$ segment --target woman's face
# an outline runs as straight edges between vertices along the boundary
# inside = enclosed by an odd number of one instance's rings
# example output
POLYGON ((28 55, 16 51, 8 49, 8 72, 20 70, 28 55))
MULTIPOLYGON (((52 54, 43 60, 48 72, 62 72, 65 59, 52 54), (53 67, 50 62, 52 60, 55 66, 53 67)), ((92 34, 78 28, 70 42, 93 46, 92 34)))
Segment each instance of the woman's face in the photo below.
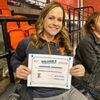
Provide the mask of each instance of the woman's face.
POLYGON ((100 17, 99 17, 95 20, 95 24, 93 28, 94 33, 97 33, 95 34, 99 35, 100 38, 100 17))
POLYGON ((44 27, 43 35, 46 36, 44 37, 49 39, 52 38, 53 39, 56 34, 61 30, 63 21, 63 12, 61 8, 60 7, 56 7, 52 9, 47 15, 44 19, 43 25, 44 27))

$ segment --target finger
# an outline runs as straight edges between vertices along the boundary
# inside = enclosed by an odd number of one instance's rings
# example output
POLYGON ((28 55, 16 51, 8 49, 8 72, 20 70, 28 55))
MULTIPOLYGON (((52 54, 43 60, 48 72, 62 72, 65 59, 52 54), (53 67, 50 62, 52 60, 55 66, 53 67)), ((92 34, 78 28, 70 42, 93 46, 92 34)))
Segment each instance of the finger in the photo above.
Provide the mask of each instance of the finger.
POLYGON ((17 78, 26 79, 27 79, 28 75, 26 74, 21 73, 17 73, 16 76, 17 78))
POLYGON ((25 75, 25 77, 29 75, 30 73, 28 71, 24 70, 20 70, 19 72, 18 70, 16 74, 21 76, 24 77, 25 75))
POLYGON ((22 79, 26 80, 27 78, 28 77, 17 75, 16 76, 16 77, 22 79))
POLYGON ((81 73, 71 73, 71 75, 76 77, 80 76, 84 76, 84 73, 80 72, 81 73))
POLYGON ((71 73, 84 73, 86 71, 79 69, 74 69, 76 70, 71 70, 71 73))
POLYGON ((81 70, 85 68, 80 66, 79 66, 75 66, 71 68, 75 70, 75 69, 78 70, 76 69, 81 69, 81 70))
POLYGON ((30 74, 31 72, 31 70, 25 67, 21 67, 17 69, 16 72, 17 73, 30 74))
POLYGON ((85 73, 82 72, 78 72, 80 73, 71 73, 74 75, 83 75, 85 73))
POLYGON ((29 68, 25 67, 23 67, 23 71, 24 70, 29 73, 31 73, 31 70, 29 68))
POLYGON ((30 72, 26 70, 23 70, 18 73, 20 73, 28 75, 30 74, 30 72))
POLYGON ((79 68, 80 70, 80 68, 84 69, 84 66, 82 65, 76 65, 72 68, 79 68))
POLYGON ((85 70, 83 66, 82 67, 80 66, 74 66, 76 67, 72 67, 71 70, 71 71, 75 72, 78 71, 76 72, 81 71, 79 72, 83 71, 84 73, 85 70))

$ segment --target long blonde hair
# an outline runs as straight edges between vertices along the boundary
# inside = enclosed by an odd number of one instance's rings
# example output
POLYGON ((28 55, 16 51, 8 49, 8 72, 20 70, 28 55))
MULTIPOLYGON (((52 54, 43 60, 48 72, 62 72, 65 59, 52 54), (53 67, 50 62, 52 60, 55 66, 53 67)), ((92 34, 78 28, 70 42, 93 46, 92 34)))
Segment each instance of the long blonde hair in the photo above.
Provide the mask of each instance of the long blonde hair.
POLYGON ((93 31, 93 28, 98 20, 98 19, 100 16, 100 12, 95 12, 89 16, 84 26, 84 35, 88 34, 89 33, 91 32, 89 31, 93 31))
POLYGON ((60 44, 61 42, 62 44, 66 50, 71 50, 70 45, 69 35, 67 29, 65 29, 65 14, 63 6, 59 3, 57 2, 50 2, 52 3, 48 3, 43 9, 36 23, 36 34, 32 35, 31 37, 32 43, 35 48, 42 48, 43 46, 43 44, 40 40, 39 35, 42 34, 43 30, 43 23, 44 19, 51 10, 56 7, 60 7, 62 9, 63 13, 63 20, 62 25, 63 23, 61 31, 54 37, 59 40, 60 40, 60 44))

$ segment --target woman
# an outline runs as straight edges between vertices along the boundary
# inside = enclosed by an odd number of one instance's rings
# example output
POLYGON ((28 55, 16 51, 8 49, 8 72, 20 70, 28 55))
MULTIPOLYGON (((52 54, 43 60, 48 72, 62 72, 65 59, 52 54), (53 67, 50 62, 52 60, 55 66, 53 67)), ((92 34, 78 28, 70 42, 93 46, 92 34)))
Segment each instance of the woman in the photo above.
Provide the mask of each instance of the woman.
POLYGON ((78 62, 76 63, 84 65, 86 70, 86 73, 84 77, 80 78, 80 82, 78 79, 78 83, 79 81, 81 85, 81 89, 83 85, 83 89, 84 87, 86 91, 87 91, 93 96, 95 96, 93 97, 97 99, 95 100, 100 100, 100 77, 99 79, 100 75, 100 12, 96 12, 94 13, 88 18, 84 27, 85 36, 80 42, 76 50, 76 54, 75 58, 76 58, 78 62))
MULTIPOLYGON (((26 83, 28 82, 26 80, 28 75, 31 74, 31 70, 29 68, 28 70, 27 64, 28 54, 30 53, 39 54, 43 54, 62 55, 71 55, 71 51, 69 39, 67 30, 65 28, 65 24, 64 26, 65 20, 65 14, 62 5, 56 2, 51 2, 43 9, 39 18, 36 24, 36 34, 32 35, 32 36, 21 41, 18 46, 14 54, 11 59, 11 61, 12 67, 16 75, 16 77, 21 79, 21 87, 18 92, 20 94, 21 98, 21 100, 49 100, 47 99, 52 100, 86 100, 88 99, 72 86, 71 89, 67 90, 68 89, 51 88, 37 87, 27 87, 26 83)), ((70 71, 71 75, 78 77, 80 77, 84 75, 85 70, 83 66, 81 65, 77 65, 70 69, 70 71)))

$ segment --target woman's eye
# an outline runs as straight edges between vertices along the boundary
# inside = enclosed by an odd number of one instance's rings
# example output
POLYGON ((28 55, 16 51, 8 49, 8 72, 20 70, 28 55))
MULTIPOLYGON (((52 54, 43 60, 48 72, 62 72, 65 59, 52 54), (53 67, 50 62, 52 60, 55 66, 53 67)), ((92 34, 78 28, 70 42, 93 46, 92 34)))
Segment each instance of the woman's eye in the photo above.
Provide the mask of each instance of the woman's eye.
POLYGON ((50 17, 47 19, 52 19, 50 20, 54 19, 54 17, 50 17))
MULTIPOLYGON (((48 19, 53 20, 55 19, 56 21, 56 18, 52 16, 50 17, 48 17, 48 19)), ((64 20, 61 18, 57 18, 57 21, 62 22, 64 20)))
POLYGON ((64 21, 62 19, 58 19, 59 23, 60 22, 64 21))

